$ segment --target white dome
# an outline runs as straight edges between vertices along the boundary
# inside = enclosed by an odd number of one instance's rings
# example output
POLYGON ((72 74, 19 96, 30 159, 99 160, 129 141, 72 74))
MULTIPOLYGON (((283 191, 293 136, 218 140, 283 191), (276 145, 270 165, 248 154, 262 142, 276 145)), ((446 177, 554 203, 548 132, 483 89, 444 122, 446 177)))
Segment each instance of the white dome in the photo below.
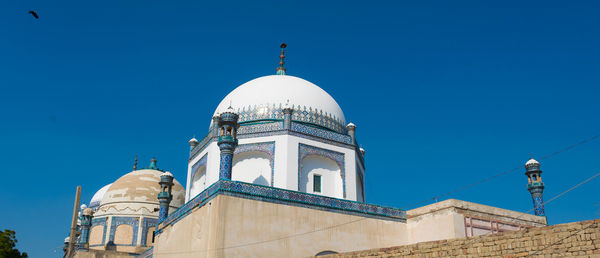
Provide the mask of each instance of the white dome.
POLYGON ((106 185, 97 191, 93 196, 89 204, 89 207, 92 208, 99 206, 102 199, 108 189, 112 184, 107 184, 109 185, 106 185))
POLYGON ((527 161, 525 165, 538 164, 540 164, 538 161, 532 158, 531 159, 527 161))
POLYGON ((287 104, 294 109, 293 120, 311 123, 337 131, 344 131, 345 127, 345 118, 341 108, 335 100, 326 92, 315 84, 300 78, 294 76, 284 75, 271 75, 257 78, 243 84, 235 89, 224 98, 220 103, 214 113, 214 116, 226 111, 231 106, 240 115, 239 122, 243 122, 270 119, 283 119, 281 110, 287 104))

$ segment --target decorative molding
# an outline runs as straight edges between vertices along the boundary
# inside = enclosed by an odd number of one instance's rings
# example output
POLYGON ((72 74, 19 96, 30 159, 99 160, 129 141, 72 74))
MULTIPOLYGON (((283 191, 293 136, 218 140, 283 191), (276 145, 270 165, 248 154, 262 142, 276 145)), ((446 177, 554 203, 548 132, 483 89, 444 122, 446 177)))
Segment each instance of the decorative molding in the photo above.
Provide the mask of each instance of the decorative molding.
POLYGON ((106 234, 107 220, 109 218, 105 217, 101 217, 103 218, 92 218, 92 224, 90 228, 90 234, 92 229, 96 226, 103 226, 102 240, 101 243, 102 244, 92 245, 89 246, 103 246, 105 243, 106 234))
POLYGON ((113 216, 111 220, 111 225, 109 239, 108 241, 114 243, 114 235, 118 226, 124 224, 132 226, 133 233, 132 236, 132 242, 131 244, 123 245, 121 244, 117 246, 135 246, 136 244, 137 237, 139 226, 139 217, 119 217, 113 216))
POLYGON ((252 184, 237 181, 223 180, 219 180, 178 209, 173 212, 163 221, 159 224, 156 234, 160 234, 166 226, 176 223, 183 218, 190 214, 194 208, 203 206, 209 201, 220 194, 255 200, 302 207, 340 213, 372 218, 405 222, 406 220, 406 212, 400 209, 369 204, 324 196, 305 193, 272 187, 252 184))
POLYGON ((305 157, 309 155, 315 155, 325 157, 330 159, 336 162, 336 163, 340 169, 340 175, 342 180, 343 192, 343 198, 346 198, 346 189, 345 166, 345 161, 344 154, 339 152, 329 150, 300 143, 299 142, 298 153, 298 191, 300 191, 300 185, 302 173, 301 174, 302 168, 302 162, 305 157))
POLYGON ((275 149, 275 141, 269 142, 254 143, 246 144, 242 144, 237 146, 234 153, 234 158, 235 160, 235 155, 246 152, 257 151, 265 153, 269 156, 269 160, 271 168, 271 175, 270 186, 274 186, 274 171, 275 149))
POLYGON ((148 239, 147 241, 148 229, 151 227, 155 227, 155 230, 158 223, 158 219, 148 218, 143 218, 142 225, 142 234, 141 245, 147 246, 151 246, 152 243, 147 243, 148 239))

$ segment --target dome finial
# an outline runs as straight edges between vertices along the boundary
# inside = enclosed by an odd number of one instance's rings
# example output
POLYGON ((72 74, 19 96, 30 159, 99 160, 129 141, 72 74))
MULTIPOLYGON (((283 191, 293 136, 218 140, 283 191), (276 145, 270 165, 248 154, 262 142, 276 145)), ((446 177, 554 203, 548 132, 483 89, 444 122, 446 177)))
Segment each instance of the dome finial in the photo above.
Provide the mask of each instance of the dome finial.
POLYGON ((157 162, 156 158, 152 158, 151 160, 150 167, 149 165, 148 169, 158 170, 157 166, 157 162))
POLYGON ((286 43, 282 43, 280 46, 281 48, 281 52, 279 66, 276 70, 277 71, 277 75, 285 75, 286 73, 286 68, 284 67, 285 49, 287 47, 286 43))
POLYGON ((134 171, 137 170, 138 156, 136 153, 136 157, 135 157, 133 169, 134 171))

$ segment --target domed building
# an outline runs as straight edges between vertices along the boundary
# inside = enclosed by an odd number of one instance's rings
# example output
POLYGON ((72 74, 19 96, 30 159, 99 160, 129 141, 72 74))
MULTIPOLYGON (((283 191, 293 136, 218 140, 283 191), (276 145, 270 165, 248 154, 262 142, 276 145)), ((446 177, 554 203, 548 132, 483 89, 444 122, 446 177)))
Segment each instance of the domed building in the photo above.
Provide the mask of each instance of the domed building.
MULTIPOLYGON (((281 59, 276 75, 263 76, 241 84, 222 99, 215 109, 206 134, 201 140, 191 139, 185 190, 169 173, 157 170, 155 160, 148 169, 135 170, 99 190, 84 213, 94 210, 89 237, 89 248, 134 253, 144 257, 305 257, 463 237, 468 237, 545 225, 540 164, 526 164, 530 190, 538 216, 452 199, 407 211, 401 209, 366 203, 364 194, 365 151, 356 140, 356 125, 347 121, 341 108, 332 96, 315 84, 298 77, 287 75, 284 65, 284 44, 282 44, 281 59)), ((88 225, 84 218, 81 225, 88 225)))
MULTIPOLYGON (((145 250, 152 245, 152 237, 158 221, 159 213, 159 202, 157 196, 161 190, 159 182, 164 172, 158 169, 156 165, 156 159, 152 159, 149 168, 134 170, 122 176, 114 182, 103 187, 92 197, 89 208, 83 210, 92 216, 88 243, 90 249, 105 250, 115 250, 121 252, 138 253, 145 250)), ((174 180, 172 190, 173 199, 169 204, 172 212, 184 204, 185 190, 180 183, 174 180)))
POLYGON ((218 180, 220 159, 220 150, 218 146, 218 125, 219 115, 230 110, 239 115, 237 134, 238 143, 233 157, 232 180, 362 202, 364 201, 364 171, 363 154, 357 147, 354 137, 356 126, 352 124, 346 125, 345 117, 338 103, 325 91, 309 81, 293 76, 283 74, 260 77, 245 83, 235 89, 222 100, 216 109, 210 125, 210 131, 201 142, 191 141, 192 146, 187 185, 187 201, 218 180))

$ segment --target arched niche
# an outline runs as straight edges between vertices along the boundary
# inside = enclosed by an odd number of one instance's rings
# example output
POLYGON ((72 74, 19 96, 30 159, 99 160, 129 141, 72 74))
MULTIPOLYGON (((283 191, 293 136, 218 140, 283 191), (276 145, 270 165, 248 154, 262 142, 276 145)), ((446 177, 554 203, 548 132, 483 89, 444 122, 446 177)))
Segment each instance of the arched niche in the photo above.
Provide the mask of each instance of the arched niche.
POLYGON ((327 157, 314 154, 310 154, 301 159, 300 179, 299 184, 301 193, 302 192, 317 194, 337 198, 343 198, 343 184, 341 174, 341 169, 335 161, 327 157))
POLYGON ((272 174, 273 169, 271 165, 271 158, 267 153, 259 151, 248 151, 240 153, 234 155, 232 173, 232 180, 256 184, 260 185, 271 186, 272 174))
POLYGON ((114 235, 114 241, 113 241, 115 245, 132 245, 133 239, 133 228, 131 225, 125 224, 121 224, 116 227, 114 235))
POLYGON ((104 225, 96 225, 98 226, 93 226, 90 231, 89 238, 89 245, 92 246, 97 245, 101 245, 103 244, 104 234, 104 225))
POLYGON ((191 173, 191 177, 190 199, 194 197, 198 194, 202 192, 207 186, 206 165, 207 155, 204 155, 197 163, 193 165, 191 173))
POLYGON ((315 179, 314 175, 320 175, 321 185, 322 189, 320 193, 315 193, 336 198, 346 198, 345 171, 345 158, 343 153, 338 152, 321 148, 300 143, 298 153, 298 191, 312 193, 315 179))

